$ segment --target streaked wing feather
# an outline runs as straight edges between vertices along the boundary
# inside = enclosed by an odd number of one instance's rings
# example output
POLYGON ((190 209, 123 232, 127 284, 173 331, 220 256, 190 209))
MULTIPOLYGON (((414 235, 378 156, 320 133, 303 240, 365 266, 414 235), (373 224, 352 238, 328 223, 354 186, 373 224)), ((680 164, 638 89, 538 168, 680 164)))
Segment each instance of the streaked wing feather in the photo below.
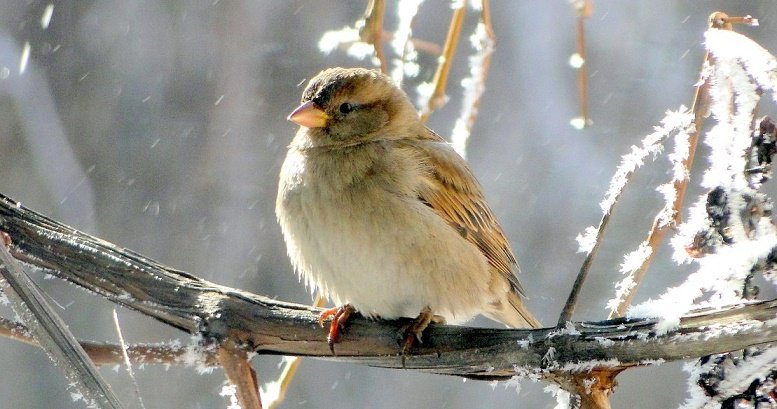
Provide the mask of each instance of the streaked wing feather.
POLYGON ((506 279, 517 293, 524 294, 516 275, 518 268, 517 263, 506 238, 494 215, 483 196, 482 189, 462 158, 438 135, 429 130, 422 138, 412 141, 413 148, 421 155, 421 159, 428 164, 428 172, 419 189, 419 199, 432 208, 466 239, 478 247, 486 257, 490 265, 506 279))

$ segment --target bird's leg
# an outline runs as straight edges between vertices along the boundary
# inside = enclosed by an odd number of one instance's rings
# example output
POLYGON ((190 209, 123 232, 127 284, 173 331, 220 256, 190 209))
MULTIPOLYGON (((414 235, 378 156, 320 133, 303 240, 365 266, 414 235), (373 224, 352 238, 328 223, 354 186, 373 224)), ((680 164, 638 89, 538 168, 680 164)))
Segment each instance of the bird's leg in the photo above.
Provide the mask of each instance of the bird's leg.
POLYGON ((404 342, 402 350, 402 355, 404 356, 408 354, 415 340, 422 344, 422 336, 423 332, 428 326, 432 322, 440 324, 445 324, 445 318, 439 315, 434 315, 430 307, 426 306, 421 311, 417 317, 413 321, 402 328, 402 333, 404 336, 404 342))
POLYGON ((319 314, 319 323, 323 328, 324 321, 331 316, 332 318, 327 338, 328 344, 333 354, 334 354, 334 344, 339 341, 340 333, 340 329, 344 327, 346 322, 349 317, 355 310, 350 304, 345 304, 345 305, 338 307, 327 309, 323 311, 319 314))

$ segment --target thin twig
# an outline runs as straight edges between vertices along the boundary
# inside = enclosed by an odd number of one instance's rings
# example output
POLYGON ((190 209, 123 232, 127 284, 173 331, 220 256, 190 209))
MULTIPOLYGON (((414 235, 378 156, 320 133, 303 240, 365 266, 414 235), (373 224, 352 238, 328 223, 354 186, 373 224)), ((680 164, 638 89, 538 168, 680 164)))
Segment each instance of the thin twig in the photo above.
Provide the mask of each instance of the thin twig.
POLYGON ((383 25, 385 10, 385 0, 370 0, 364 15, 364 25, 359 30, 359 35, 361 40, 372 45, 375 51, 375 57, 379 60, 381 72, 388 73, 388 67, 382 44, 383 34, 383 25))
POLYGON ((29 325, 35 337, 49 356, 65 373, 67 379, 83 397, 88 404, 97 405, 102 408, 123 408, 123 406, 107 383, 99 373, 96 367, 91 361, 65 323, 46 300, 41 292, 28 276, 20 262, 13 258, 8 249, 7 234, 3 233, 4 243, 0 243, 0 260, 3 264, 0 273, 5 280, 2 286, 14 309, 29 325))
MULTIPOLYGON (((621 317, 631 304, 639 286, 644 279, 647 270, 655 257, 658 248, 670 226, 663 221, 660 214, 653 221, 652 227, 645 240, 650 249, 649 254, 643 261, 639 268, 632 273, 633 285, 626 292, 615 310, 611 311, 609 318, 621 317)), ((699 137, 700 131, 707 114, 709 99, 708 90, 710 81, 704 77, 703 66, 700 74, 701 82, 696 88, 692 109, 694 116, 695 131, 689 135, 689 154, 683 162, 684 168, 689 171, 692 164, 699 137)), ((673 205, 673 226, 678 225, 681 221, 682 204, 688 183, 688 178, 674 182, 674 188, 677 193, 673 205)))
POLYGON ((471 38, 477 53, 469 58, 470 77, 461 82, 464 89, 464 105, 460 116, 457 120, 451 137, 451 142, 454 148, 461 156, 465 158, 467 140, 470 136, 478 115, 480 103, 485 92, 485 86, 490 67, 491 57, 494 51, 496 41, 490 16, 490 8, 488 0, 482 0, 481 9, 481 19, 475 33, 471 38))
MULTIPOLYGON (((675 180, 673 184, 676 194, 672 209, 673 213, 672 225, 668 225, 661 220, 661 214, 656 217, 645 241, 650 249, 649 255, 645 258, 639 268, 632 273, 633 285, 626 292, 615 310, 611 311, 608 318, 613 318, 623 316, 630 305, 642 281, 657 252, 659 246, 670 227, 679 225, 682 221, 682 210, 684 198, 689 182, 689 176, 681 180, 675 180)), ((699 73, 699 80, 695 90, 691 109, 694 114, 694 120, 695 130, 688 135, 689 151, 687 156, 683 161, 683 166, 689 174, 693 162, 701 131, 705 120, 709 115, 710 98, 709 94, 710 80, 706 72, 706 68, 710 62, 710 55, 706 51, 699 73)), ((710 28, 733 30, 733 24, 753 24, 757 21, 750 16, 740 17, 731 17, 721 12, 715 12, 710 15, 708 22, 710 28)))
POLYGON ((258 384, 255 371, 251 368, 247 353, 244 349, 237 345, 234 340, 230 338, 225 340, 219 349, 218 356, 229 382, 236 387, 236 394, 238 403, 242 409, 262 409, 262 405, 259 393, 258 384))
MULTIPOLYGON (((184 364, 186 355, 190 353, 188 347, 169 345, 141 345, 128 345, 126 351, 131 362, 135 364, 154 364, 177 365, 184 364)), ((123 363, 122 352, 123 348, 119 345, 79 340, 79 343, 96 366, 119 364, 123 363)), ((40 348, 40 344, 32 336, 29 329, 23 324, 0 317, 0 336, 40 348)), ((205 358, 204 366, 218 366, 217 358, 208 349, 202 352, 205 358)))
MULTIPOLYGON (((292 357, 286 361, 277 382, 279 383, 279 388, 275 397, 267 405, 269 409, 276 409, 283 401, 285 399, 286 393, 295 375, 301 361, 301 357, 292 357)), ((325 299, 322 295, 318 294, 315 299, 313 306, 317 308, 323 307, 325 304, 325 299)))
MULTIPOLYGON (((612 212, 622 193, 622 191, 617 194, 610 208, 603 215, 597 228, 597 233, 594 246, 588 253, 579 271, 564 307, 559 317, 557 325, 562 328, 566 323, 570 321, 574 312, 578 298, 591 267, 593 261, 603 240, 604 233, 608 225, 612 212)), ((629 180, 633 174, 633 172, 629 172, 626 177, 629 180)))
POLYGON ((576 10, 577 17, 576 21, 577 43, 576 57, 577 62, 574 65, 578 72, 578 81, 580 113, 578 128, 582 129, 588 126, 590 122, 588 110, 587 71, 587 61, 585 35, 585 21, 592 15, 593 9, 592 0, 578 0, 573 3, 576 10))
POLYGON ((122 352, 122 356, 128 374, 133 384, 140 408, 145 409, 145 405, 144 405, 137 381, 136 380, 130 359, 127 350, 127 346, 124 340, 120 325, 116 308, 113 308, 113 317, 121 348, 122 352))
POLYGON ((427 105, 423 110, 421 114, 421 118, 422 122, 426 122, 433 111, 444 105, 446 99, 445 92, 447 85, 448 75, 450 71, 462 28, 464 18, 466 10, 466 6, 463 2, 460 7, 454 10, 442 54, 439 59, 438 66, 433 79, 434 90, 429 99, 427 105))
MULTIPOLYGON (((410 38, 409 41, 415 50, 434 56, 438 56, 442 54, 442 49, 440 45, 434 42, 417 38, 410 38)), ((393 33, 384 31, 382 35, 383 40, 388 42, 392 41, 394 37, 393 33)))

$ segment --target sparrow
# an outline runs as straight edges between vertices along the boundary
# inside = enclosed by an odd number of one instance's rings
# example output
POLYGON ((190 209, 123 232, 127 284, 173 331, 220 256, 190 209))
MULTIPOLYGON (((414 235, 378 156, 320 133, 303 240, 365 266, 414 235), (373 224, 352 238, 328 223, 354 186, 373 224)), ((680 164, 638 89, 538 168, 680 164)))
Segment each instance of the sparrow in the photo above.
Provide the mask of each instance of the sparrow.
POLYGON ((375 70, 356 68, 330 68, 312 77, 303 93, 300 105, 287 118, 300 126, 290 145, 281 170, 276 206, 276 213, 293 267, 309 289, 319 293, 338 306, 320 314, 320 323, 331 317, 328 339, 331 349, 350 314, 356 311, 367 317, 389 319, 416 317, 404 330, 405 354, 431 322, 463 323, 479 313, 513 328, 537 327, 541 325, 523 304, 524 291, 517 277, 519 267, 507 239, 483 196, 483 191, 464 159, 440 136, 425 126, 406 94, 385 75, 375 70))

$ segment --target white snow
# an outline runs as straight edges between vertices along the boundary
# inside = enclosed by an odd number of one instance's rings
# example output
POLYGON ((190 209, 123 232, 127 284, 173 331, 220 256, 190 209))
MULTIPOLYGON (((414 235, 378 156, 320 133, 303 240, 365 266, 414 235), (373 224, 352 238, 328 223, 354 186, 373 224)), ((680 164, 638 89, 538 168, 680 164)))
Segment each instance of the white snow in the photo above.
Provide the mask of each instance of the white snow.
POLYGON ((462 79, 461 84, 464 91, 462 105, 462 110, 455 124, 451 137, 452 146, 462 157, 466 157, 466 146, 473 124, 473 119, 477 116, 478 110, 477 105, 485 90, 485 84, 486 72, 484 72, 486 61, 493 52, 494 48, 494 42, 488 34, 486 25, 481 21, 477 26, 474 32, 470 37, 470 42, 476 53, 468 58, 469 70, 469 76, 462 79))
POLYGON ((588 254, 592 251, 596 243, 597 233, 598 235, 598 229, 594 226, 589 226, 580 234, 575 238, 578 243, 578 248, 577 252, 588 254))
MULTIPOLYGON (((777 82, 777 61, 765 50, 748 38, 730 31, 710 29, 706 34, 706 45, 712 56, 713 64, 705 69, 704 75, 710 79, 711 113, 716 125, 705 135, 704 142, 710 147, 709 166, 702 179, 702 185, 710 189, 720 187, 726 194, 726 203, 731 215, 725 232, 733 241, 732 245, 717 245, 715 253, 692 259, 686 249, 699 231, 709 230, 710 226, 706 210, 706 193, 701 196, 689 210, 686 222, 678 226, 678 233, 671 241, 674 251, 673 259, 678 263, 692 262, 698 264, 698 270, 688 275, 684 282, 669 289, 660 297, 631 308, 627 315, 631 317, 660 317, 659 332, 671 331, 679 322, 680 317, 695 308, 704 307, 717 308, 741 302, 743 282, 755 264, 767 256, 777 244, 777 231, 767 216, 757 219, 754 228, 744 229, 740 215, 746 213, 746 204, 741 195, 753 193, 748 187, 743 170, 746 150, 750 146, 754 111, 760 99, 757 88, 774 89, 777 82)), ((686 155, 686 148, 677 143, 676 154, 672 159, 674 165, 674 180, 684 176, 685 170, 675 165, 686 155)), ((668 200, 674 193, 665 193, 668 200)))
POLYGON ((663 141, 673 132, 688 133, 688 129, 692 126, 693 115, 682 105, 677 111, 668 111, 661 122, 661 126, 655 128, 654 132, 643 138, 640 146, 633 145, 630 152, 624 155, 610 182, 608 191, 605 193, 605 197, 599 205, 606 215, 611 212, 612 208, 617 200, 631 175, 635 170, 643 165, 646 158, 651 155, 655 158, 663 149, 663 141))
POLYGON ((396 84, 401 85, 405 76, 413 77, 416 76, 420 68, 417 63, 417 52, 410 40, 412 37, 412 23, 423 0, 400 0, 397 6, 398 16, 397 28, 390 44, 396 54, 400 57, 394 60, 390 75, 396 84))
POLYGON ((559 385, 555 384, 549 384, 542 390, 545 392, 551 394, 555 398, 556 402, 554 409, 567 409, 571 408, 571 395, 566 390, 562 389, 559 385))

